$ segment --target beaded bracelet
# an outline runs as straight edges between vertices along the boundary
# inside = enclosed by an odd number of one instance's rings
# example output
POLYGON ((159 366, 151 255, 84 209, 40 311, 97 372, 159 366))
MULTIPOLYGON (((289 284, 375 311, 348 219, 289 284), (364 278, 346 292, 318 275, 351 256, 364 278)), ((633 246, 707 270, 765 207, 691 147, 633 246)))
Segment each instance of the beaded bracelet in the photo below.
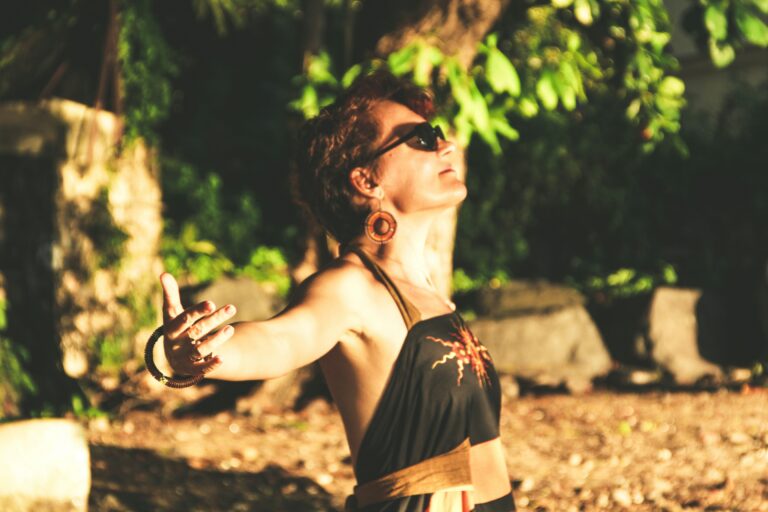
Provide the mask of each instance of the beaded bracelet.
POLYGON ((178 389, 192 386, 201 381, 204 377, 203 373, 192 376, 177 376, 169 377, 163 374, 156 366, 153 359, 153 350, 156 343, 163 334, 163 326, 160 326, 151 334, 146 344, 144 357, 146 366, 149 373, 158 381, 168 387, 178 389))

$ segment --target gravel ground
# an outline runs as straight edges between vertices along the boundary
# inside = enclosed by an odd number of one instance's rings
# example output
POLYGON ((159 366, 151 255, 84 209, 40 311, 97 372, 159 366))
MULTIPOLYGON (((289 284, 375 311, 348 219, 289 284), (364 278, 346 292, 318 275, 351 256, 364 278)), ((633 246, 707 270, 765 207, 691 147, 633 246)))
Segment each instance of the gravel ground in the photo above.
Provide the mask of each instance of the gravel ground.
MULTIPOLYGON (((501 431, 519 510, 552 511, 604 510, 693 511, 768 511, 768 388, 744 388, 738 391, 621 393, 598 391, 582 395, 552 394, 504 397, 501 431)), ((257 415, 222 412, 215 415, 176 418, 153 411, 133 411, 116 420, 98 419, 90 422, 89 433, 92 450, 93 484, 90 502, 91 511, 270 511, 339 510, 355 483, 341 422, 333 406, 318 398, 302 411, 263 411, 257 415)))

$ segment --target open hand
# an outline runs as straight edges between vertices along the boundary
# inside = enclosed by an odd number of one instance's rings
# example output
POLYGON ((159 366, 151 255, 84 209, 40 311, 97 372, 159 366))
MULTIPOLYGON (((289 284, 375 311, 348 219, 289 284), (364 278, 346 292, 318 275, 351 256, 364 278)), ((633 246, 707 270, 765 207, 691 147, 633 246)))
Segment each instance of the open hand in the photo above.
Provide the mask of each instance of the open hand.
POLYGON ((164 350, 166 358, 175 373, 187 375, 195 375, 208 373, 222 364, 221 359, 213 354, 214 350, 230 339, 234 332, 234 327, 227 325, 212 334, 214 329, 236 313, 236 308, 229 304, 217 310, 212 302, 204 301, 186 309, 182 308, 178 284, 171 274, 163 273, 160 277, 163 293, 164 350))

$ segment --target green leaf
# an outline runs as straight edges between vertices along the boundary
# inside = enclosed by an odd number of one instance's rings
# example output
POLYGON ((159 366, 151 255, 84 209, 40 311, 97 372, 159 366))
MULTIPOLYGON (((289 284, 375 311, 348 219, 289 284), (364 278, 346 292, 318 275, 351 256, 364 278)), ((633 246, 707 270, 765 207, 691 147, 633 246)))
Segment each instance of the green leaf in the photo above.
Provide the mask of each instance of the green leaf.
POLYGON ((458 115, 454 117, 453 123, 456 131, 456 138, 459 145, 465 147, 469 142, 469 140, 473 132, 473 127, 468 117, 468 114, 463 110, 461 110, 458 115))
POLYGON ((565 109, 569 111, 573 111, 576 107, 576 95, 574 90, 570 86, 564 85, 558 89, 560 100, 565 109))
POLYGON ((534 99, 527 97, 523 97, 520 101, 518 109, 523 117, 530 118, 534 117, 539 113, 538 103, 534 99))
POLYGON ((488 132, 490 129, 490 116, 488 108, 488 104, 474 81, 470 78, 469 83, 471 94, 472 104, 470 114, 479 132, 488 132))
POLYGON ((580 49, 581 45, 581 37, 577 32, 571 31, 567 37, 567 44, 568 50, 572 52, 576 52, 580 49))
POLYGON ((292 108, 303 113, 304 117, 308 119, 315 116, 319 113, 319 104, 317 92, 311 84, 308 84, 303 87, 301 97, 290 104, 292 108))
POLYGON ((681 97, 685 91, 685 84, 681 79, 671 76, 666 76, 659 85, 658 92, 662 95, 670 97, 681 97))
POLYGON ((399 76, 405 74, 413 69, 413 59, 417 50, 417 44, 411 44, 396 52, 390 54, 387 59, 387 64, 392 73, 399 76))
POLYGON ((758 9, 764 14, 768 14, 768 0, 752 0, 752 5, 758 9))
POLYGON ((732 62, 735 57, 735 52, 733 47, 729 44, 721 44, 711 38, 709 40, 709 48, 710 56, 714 64, 718 67, 726 67, 732 62))
POLYGON ((724 8, 719 4, 710 4, 705 11, 704 17, 705 25, 712 38, 719 41, 725 40, 727 36, 727 18, 724 8))
POLYGON ((508 92, 511 96, 515 97, 519 96, 521 87, 519 76, 514 67, 507 57, 499 49, 493 48, 489 51, 486 67, 487 79, 493 90, 498 94, 508 92))
POLYGON ((636 274, 635 270, 626 268, 622 268, 611 274, 607 277, 607 281, 608 285, 613 286, 619 286, 624 285, 628 283, 634 278, 636 274))
POLYGON ((636 98, 630 103, 626 110, 626 115, 628 119, 632 120, 636 118, 640 110, 642 103, 640 99, 636 98))
POLYGON ((550 70, 545 70, 537 82, 536 87, 536 93, 544 108, 551 111, 557 107, 558 102, 558 98, 555 86, 553 82, 553 74, 550 70))
POLYGON ((678 278, 675 269, 672 265, 668 264, 663 267, 663 279, 665 283, 673 285, 677 283, 678 278))
POLYGON ((466 75, 463 74, 459 67, 458 63, 452 58, 447 65, 447 73, 452 95, 461 108, 465 109, 468 113, 472 108, 472 102, 473 102, 469 88, 466 82, 466 75))
POLYGON ((768 26, 758 17, 754 15, 746 9, 737 7, 735 13, 736 24, 746 40, 755 45, 762 47, 768 46, 768 26))
POLYGON ((563 105, 567 110, 571 111, 575 109, 577 96, 581 94, 581 83, 572 65, 566 61, 562 61, 556 77, 555 85, 563 105))
POLYGON ((552 0, 552 3, 553 7, 558 8, 566 8, 570 6, 573 2, 575 0, 552 0))
POLYGON ((673 119, 679 117, 679 110, 684 106, 684 102, 677 98, 671 97, 667 97, 662 95, 658 95, 654 98, 654 102, 660 112, 666 117, 673 119))
POLYGON ((349 87, 360 74, 362 70, 361 64, 355 64, 346 71, 343 76, 341 80, 341 85, 345 88, 349 87))
POLYGON ((653 32, 650 37, 650 43, 653 48, 657 53, 661 53, 666 45, 668 44, 671 38, 671 34, 666 32, 653 32))
POLYGON ((318 55, 311 57, 307 70, 307 75, 312 82, 321 84, 336 85, 339 83, 330 71, 331 63, 329 54, 323 51, 318 55))
POLYGON ((589 26, 593 23, 592 9, 589 0, 574 0, 574 14, 576 18, 582 25, 589 26))
POLYGON ((495 116, 491 120, 491 124, 494 130, 498 133, 510 140, 515 141, 519 139, 520 135, 516 129, 510 125, 505 117, 495 116))

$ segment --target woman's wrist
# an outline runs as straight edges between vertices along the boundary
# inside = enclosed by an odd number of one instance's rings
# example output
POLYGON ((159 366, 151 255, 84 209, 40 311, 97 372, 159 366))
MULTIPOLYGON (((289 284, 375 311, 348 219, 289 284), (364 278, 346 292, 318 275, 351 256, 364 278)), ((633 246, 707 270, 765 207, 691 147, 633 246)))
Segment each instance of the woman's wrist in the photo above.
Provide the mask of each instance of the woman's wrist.
POLYGON ((169 359, 165 358, 168 364, 173 370, 173 375, 166 375, 158 368, 154 360, 154 350, 156 342, 163 336, 164 327, 160 326, 151 334, 145 347, 145 362, 148 372, 158 381, 168 387, 177 389, 194 385, 201 381, 205 375, 202 373, 195 375, 178 375, 169 359))

